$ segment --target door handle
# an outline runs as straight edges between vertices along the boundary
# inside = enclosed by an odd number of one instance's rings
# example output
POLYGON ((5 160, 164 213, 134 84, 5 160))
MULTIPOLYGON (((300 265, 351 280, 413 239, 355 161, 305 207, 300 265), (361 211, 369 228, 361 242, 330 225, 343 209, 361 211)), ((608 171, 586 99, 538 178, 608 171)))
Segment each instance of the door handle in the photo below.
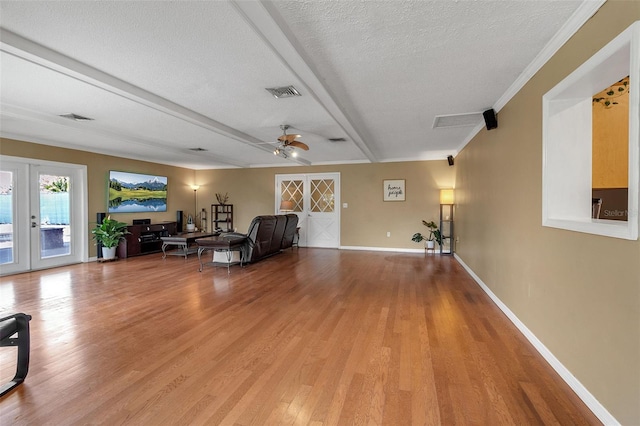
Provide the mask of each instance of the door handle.
POLYGON ((36 228, 38 226, 36 222, 31 222, 31 226, 32 228, 36 228))

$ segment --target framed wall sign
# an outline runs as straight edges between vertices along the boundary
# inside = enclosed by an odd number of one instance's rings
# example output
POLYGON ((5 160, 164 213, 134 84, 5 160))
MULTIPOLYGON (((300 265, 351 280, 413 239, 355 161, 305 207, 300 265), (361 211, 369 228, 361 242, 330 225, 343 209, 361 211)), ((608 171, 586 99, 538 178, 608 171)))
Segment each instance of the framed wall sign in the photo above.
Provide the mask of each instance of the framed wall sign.
POLYGON ((383 201, 405 201, 405 179, 399 180, 383 180, 383 201))

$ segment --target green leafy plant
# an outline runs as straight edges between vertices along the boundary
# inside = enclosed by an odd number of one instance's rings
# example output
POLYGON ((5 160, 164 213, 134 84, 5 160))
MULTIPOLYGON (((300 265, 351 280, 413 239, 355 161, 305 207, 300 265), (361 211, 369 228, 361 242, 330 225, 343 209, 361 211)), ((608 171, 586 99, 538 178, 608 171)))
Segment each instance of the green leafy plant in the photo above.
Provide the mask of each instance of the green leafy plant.
POLYGON ((53 193, 57 193, 68 192, 69 186, 69 182, 67 177, 59 177, 54 181, 43 185, 43 189, 49 192, 53 193))
POLYGON ((110 248, 116 247, 123 238, 125 234, 129 234, 126 223, 111 219, 109 215, 108 217, 104 219, 102 223, 97 225, 91 232, 93 235, 93 239, 98 243, 102 244, 103 247, 110 248))
POLYGON ((216 193, 215 195, 217 200, 219 204, 223 205, 227 205, 226 204, 229 198, 228 193, 226 193, 223 195, 220 193, 216 193))
POLYGON ((423 225, 429 228, 429 233, 428 237, 426 237, 420 233, 415 233, 412 237, 412 241, 416 242, 420 242, 424 240, 431 241, 436 241, 440 245, 442 245, 442 235, 440 231, 434 221, 428 221, 422 220, 423 225))

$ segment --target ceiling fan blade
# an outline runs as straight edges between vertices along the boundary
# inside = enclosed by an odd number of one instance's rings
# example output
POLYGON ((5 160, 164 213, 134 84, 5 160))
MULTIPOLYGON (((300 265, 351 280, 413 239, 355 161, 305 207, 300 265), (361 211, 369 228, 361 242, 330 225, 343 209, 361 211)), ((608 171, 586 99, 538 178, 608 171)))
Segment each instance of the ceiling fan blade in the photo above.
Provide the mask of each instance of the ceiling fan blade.
POLYGON ((289 143, 286 145, 299 148, 303 150, 308 151, 309 149, 308 145, 300 141, 293 141, 289 143))
POLYGON ((278 140, 282 142, 291 142, 295 140, 296 138, 301 137, 301 135, 291 134, 286 134, 279 137, 278 140))

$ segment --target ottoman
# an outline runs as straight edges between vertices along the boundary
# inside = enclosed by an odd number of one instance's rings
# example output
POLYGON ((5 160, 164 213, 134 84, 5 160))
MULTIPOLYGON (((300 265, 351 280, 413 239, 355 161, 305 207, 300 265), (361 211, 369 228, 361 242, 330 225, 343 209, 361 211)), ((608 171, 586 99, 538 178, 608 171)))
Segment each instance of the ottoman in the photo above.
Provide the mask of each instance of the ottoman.
POLYGON ((222 234, 222 235, 205 238, 201 238, 194 240, 198 247, 198 258, 200 265, 199 271, 202 272, 204 265, 211 265, 218 266, 224 264, 217 262, 203 262, 201 256, 204 251, 211 250, 215 252, 222 252, 226 253, 227 259, 226 265, 229 273, 232 262, 232 252, 236 251, 240 252, 240 266, 242 266, 243 252, 249 237, 237 234, 229 235, 222 234))

